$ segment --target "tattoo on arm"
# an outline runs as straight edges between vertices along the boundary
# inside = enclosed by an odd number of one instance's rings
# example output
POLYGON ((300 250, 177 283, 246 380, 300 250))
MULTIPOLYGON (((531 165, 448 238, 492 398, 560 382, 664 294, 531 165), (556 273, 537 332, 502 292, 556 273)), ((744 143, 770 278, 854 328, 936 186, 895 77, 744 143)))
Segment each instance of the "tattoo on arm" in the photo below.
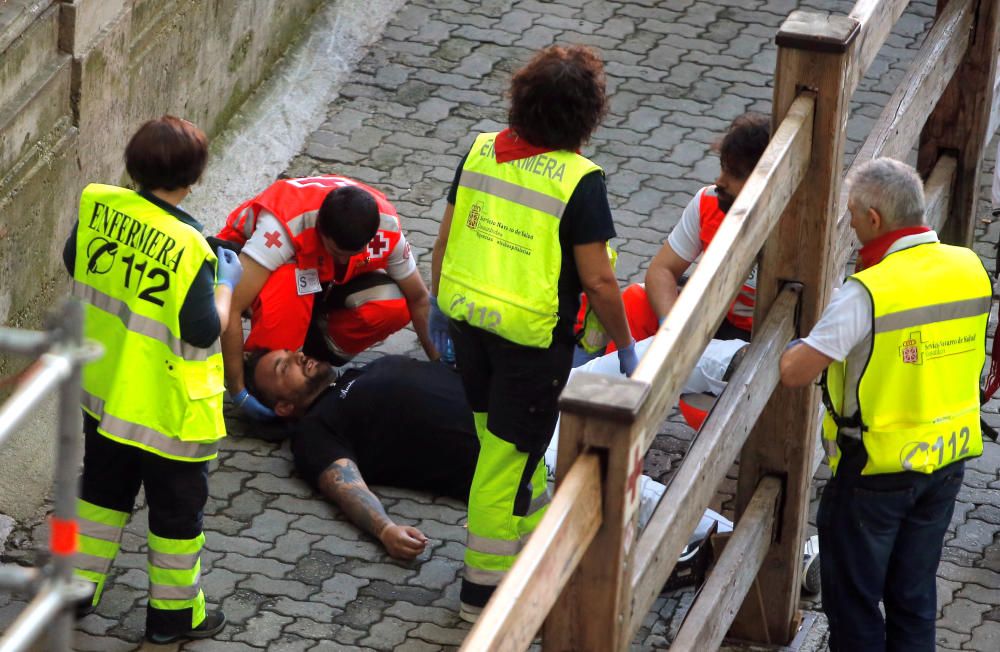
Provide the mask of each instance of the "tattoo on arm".
POLYGON ((392 523, 379 499, 368 488, 355 462, 346 458, 338 459, 320 475, 319 484, 322 493, 342 510, 351 522, 370 534, 378 538, 382 531, 392 523))

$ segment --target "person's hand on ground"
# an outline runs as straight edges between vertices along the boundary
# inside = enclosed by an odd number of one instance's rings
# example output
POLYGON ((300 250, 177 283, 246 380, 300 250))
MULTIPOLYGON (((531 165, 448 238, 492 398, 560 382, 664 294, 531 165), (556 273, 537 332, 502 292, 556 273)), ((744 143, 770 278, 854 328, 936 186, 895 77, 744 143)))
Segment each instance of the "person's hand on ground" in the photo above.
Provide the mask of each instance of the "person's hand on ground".
POLYGON ((428 538, 415 527, 393 524, 386 527, 379 536, 382 543, 390 556, 399 559, 412 560, 424 551, 428 538))

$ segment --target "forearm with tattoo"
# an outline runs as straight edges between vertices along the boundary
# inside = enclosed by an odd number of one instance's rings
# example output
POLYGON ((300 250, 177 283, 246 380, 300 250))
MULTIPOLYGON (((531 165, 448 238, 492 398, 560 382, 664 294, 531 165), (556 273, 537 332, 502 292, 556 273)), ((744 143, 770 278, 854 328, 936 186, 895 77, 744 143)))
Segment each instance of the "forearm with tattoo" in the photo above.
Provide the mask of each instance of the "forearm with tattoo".
POLYGON ((319 486, 323 494, 340 508, 351 522, 378 539, 385 528, 393 524, 380 501, 368 488, 355 462, 346 458, 336 460, 319 476, 319 486))

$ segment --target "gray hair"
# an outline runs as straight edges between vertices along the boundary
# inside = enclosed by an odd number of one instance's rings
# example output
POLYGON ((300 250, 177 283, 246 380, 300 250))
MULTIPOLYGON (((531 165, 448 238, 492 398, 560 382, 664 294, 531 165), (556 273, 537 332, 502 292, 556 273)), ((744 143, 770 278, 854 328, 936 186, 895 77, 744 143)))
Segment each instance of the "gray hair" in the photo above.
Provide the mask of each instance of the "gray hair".
POLYGON ((890 158, 881 157, 862 164, 848 176, 847 181, 849 188, 849 202, 858 209, 865 212, 870 208, 875 209, 889 227, 925 226, 925 200, 922 181, 915 169, 909 165, 890 158))

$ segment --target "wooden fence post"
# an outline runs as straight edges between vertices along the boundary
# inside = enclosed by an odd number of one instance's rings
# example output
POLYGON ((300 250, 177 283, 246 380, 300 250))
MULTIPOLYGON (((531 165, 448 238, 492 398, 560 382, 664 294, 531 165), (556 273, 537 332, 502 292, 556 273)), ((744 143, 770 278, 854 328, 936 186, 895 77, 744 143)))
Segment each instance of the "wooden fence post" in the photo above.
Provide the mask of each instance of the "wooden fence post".
MULTIPOLYGON (((958 163, 951 199, 949 218, 941 235, 943 241, 964 246, 971 246, 976 224, 976 213, 984 148, 994 134, 987 133, 992 105, 998 48, 998 22, 1000 18, 1000 4, 994 0, 980 0, 976 9, 969 46, 962 62, 923 129, 921 136, 918 161, 918 169, 924 178, 928 176, 942 153, 951 153, 958 163)), ((938 16, 943 11, 949 0, 938 0, 938 16)))
MULTIPOLYGON (((805 334, 814 324, 826 303, 830 287, 839 198, 848 107, 856 65, 857 20, 796 10, 783 24, 776 39, 778 49, 772 123, 776 128, 801 90, 810 89, 817 93, 811 160, 806 175, 761 252, 754 322, 762 323, 783 283, 793 281, 803 284, 798 331, 805 334)), ((780 507, 775 540, 757 577, 765 600, 765 623, 751 622, 742 611, 730 631, 730 636, 764 642, 762 624, 771 642, 780 644, 790 642, 798 625, 798 602, 804 534, 809 501, 819 399, 815 386, 791 390, 778 385, 741 453, 737 494, 737 518, 744 511, 762 477, 772 474, 784 480, 783 501, 780 507)))
POLYGON ((562 411, 557 469, 560 481, 577 455, 589 446, 604 455, 602 493, 602 524, 575 572, 550 612, 543 629, 543 649, 549 652, 608 652, 627 649, 627 627, 631 613, 631 567, 637 535, 638 481, 643 469, 644 440, 633 422, 650 386, 630 379, 580 373, 567 386, 560 400, 562 411), (594 401, 602 401, 612 407, 609 414, 594 409, 594 401))

